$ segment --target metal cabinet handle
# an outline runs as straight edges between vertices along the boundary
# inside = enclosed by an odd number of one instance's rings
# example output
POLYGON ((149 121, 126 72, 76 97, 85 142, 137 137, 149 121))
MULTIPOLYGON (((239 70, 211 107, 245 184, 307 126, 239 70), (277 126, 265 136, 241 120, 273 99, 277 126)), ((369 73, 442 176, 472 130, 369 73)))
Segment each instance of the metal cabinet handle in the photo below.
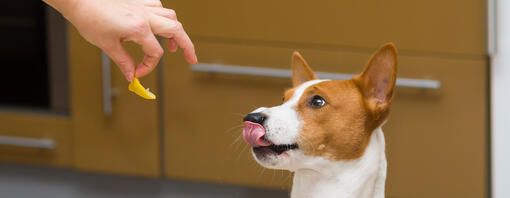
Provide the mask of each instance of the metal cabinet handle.
POLYGON ((487 11, 486 10, 487 16, 487 28, 486 26, 487 32, 487 47, 489 55, 493 56, 497 54, 497 49, 498 37, 497 33, 498 31, 497 26, 498 18, 497 20, 498 13, 497 0, 488 0, 487 3, 486 7, 487 11))
POLYGON ((110 59, 107 54, 102 51, 102 60, 101 58, 102 64, 102 80, 103 100, 103 111, 104 115, 108 115, 106 116, 112 115, 112 97, 111 78, 110 63, 110 59))
MULTIPOLYGON (((254 67, 231 65, 215 64, 201 63, 190 65, 190 70, 195 71, 213 73, 236 74, 241 75, 262 76, 267 77, 290 78, 292 77, 292 72, 287 69, 278 69, 268 68, 254 67)), ((439 89, 442 82, 435 80, 413 79, 409 78, 397 78, 396 86, 403 87, 407 87, 427 89, 439 89)), ((355 75, 351 74, 334 73, 322 72, 314 72, 319 78, 323 79, 346 80, 351 78, 355 75)))
POLYGON ((0 145, 7 146, 11 146, 26 147, 33 148, 50 149, 54 149, 56 148, 56 144, 54 140, 48 139, 40 139, 26 138, 16 137, 4 136, 0 136, 0 145))

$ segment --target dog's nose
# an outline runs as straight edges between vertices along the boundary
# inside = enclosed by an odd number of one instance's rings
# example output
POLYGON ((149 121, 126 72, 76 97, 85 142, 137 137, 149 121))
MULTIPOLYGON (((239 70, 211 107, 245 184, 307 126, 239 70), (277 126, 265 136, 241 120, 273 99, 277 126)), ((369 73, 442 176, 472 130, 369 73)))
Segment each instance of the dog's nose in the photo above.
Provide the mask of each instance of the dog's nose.
POLYGON ((243 121, 248 121, 260 124, 262 125, 266 118, 267 117, 263 114, 261 113, 251 113, 247 114, 244 118, 243 121))

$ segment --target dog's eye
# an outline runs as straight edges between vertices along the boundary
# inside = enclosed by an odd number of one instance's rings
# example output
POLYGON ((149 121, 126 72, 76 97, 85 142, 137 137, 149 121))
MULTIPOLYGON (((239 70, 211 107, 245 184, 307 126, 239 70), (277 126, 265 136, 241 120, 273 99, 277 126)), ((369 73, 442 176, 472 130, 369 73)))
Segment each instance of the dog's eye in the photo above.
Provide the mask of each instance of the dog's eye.
POLYGON ((326 100, 320 96, 318 95, 316 95, 312 97, 309 103, 309 105, 313 108, 317 109, 321 108, 326 105, 326 100))
POLYGON ((285 101, 285 97, 283 95, 282 100, 283 103, 285 101))

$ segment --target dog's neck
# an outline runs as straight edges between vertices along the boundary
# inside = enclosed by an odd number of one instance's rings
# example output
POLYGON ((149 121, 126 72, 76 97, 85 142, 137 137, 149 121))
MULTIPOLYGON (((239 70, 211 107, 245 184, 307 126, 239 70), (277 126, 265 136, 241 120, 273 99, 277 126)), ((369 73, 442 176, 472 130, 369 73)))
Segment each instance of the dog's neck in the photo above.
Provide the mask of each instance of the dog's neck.
POLYGON ((331 162, 323 159, 319 160, 320 162, 314 163, 313 168, 296 170, 294 174, 293 185, 291 194, 291 198, 383 198, 385 190, 386 169, 385 142, 381 128, 378 128, 371 134, 369 143, 362 157, 356 160, 348 161, 331 162))

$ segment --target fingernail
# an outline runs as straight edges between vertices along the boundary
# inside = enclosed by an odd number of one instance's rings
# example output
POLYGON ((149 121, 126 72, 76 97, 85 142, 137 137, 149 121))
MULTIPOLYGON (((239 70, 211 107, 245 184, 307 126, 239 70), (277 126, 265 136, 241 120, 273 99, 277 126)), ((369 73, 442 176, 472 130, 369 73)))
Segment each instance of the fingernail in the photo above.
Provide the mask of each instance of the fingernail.
POLYGON ((125 75, 126 78, 130 83, 134 78, 133 72, 126 72, 125 75))
POLYGON ((194 56, 195 63, 198 63, 198 59, 195 53, 194 56))

